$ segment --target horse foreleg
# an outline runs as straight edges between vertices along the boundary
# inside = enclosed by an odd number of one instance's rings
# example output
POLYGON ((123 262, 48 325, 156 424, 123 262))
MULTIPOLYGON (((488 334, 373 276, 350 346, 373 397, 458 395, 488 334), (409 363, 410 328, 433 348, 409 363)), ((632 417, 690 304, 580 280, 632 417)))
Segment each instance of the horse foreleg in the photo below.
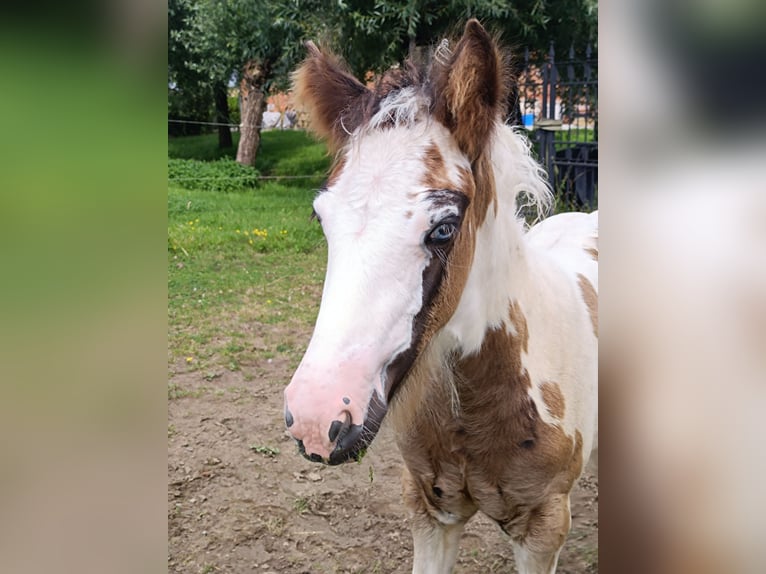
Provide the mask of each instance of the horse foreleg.
POLYGON ((570 501, 568 495, 559 495, 551 498, 533 511, 527 524, 526 535, 521 540, 514 540, 513 547, 516 564, 519 574, 555 574, 560 551, 564 544, 571 525, 570 501))
POLYGON ((412 478, 406 469, 403 478, 403 492, 405 505, 409 510, 414 547, 413 574, 450 574, 456 561, 462 531, 467 521, 475 511, 471 504, 465 505, 459 515, 445 510, 441 510, 428 503, 425 494, 412 478))
POLYGON ((413 574, 448 574, 452 572, 458 552, 460 538, 465 524, 464 522, 451 525, 443 525, 432 519, 426 523, 422 521, 414 521, 412 529, 414 548, 413 574))

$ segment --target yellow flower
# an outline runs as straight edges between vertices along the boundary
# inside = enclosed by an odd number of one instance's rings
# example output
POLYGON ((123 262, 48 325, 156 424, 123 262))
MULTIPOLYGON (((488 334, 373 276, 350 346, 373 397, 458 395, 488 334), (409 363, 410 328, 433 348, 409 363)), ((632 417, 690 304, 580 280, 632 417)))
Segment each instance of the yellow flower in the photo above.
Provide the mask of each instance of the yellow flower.
POLYGON ((191 363, 193 361, 193 357, 189 356, 190 357, 186 357, 186 361, 187 363, 191 363))
POLYGON ((238 229, 236 229, 236 233, 238 233, 239 235, 240 231, 239 229, 238 229))
POLYGON ((269 299, 266 300, 267 304, 271 304, 273 302, 269 299))
POLYGON ((251 239, 249 239, 248 242, 250 245, 253 245, 253 240, 251 239))

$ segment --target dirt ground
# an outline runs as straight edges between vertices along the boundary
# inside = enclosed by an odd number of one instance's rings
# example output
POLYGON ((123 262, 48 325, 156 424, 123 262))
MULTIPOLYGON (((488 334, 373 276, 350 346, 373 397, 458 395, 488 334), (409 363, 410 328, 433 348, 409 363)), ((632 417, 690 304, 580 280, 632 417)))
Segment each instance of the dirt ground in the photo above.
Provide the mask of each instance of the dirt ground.
MULTIPOLYGON (((212 380, 180 363, 169 381, 185 392, 168 403, 168 499, 169 573, 223 573, 410 573, 412 562, 412 542, 400 497, 401 459, 390 432, 385 426, 362 462, 327 468, 304 460, 286 433, 282 413, 282 393, 293 372, 288 360, 275 357, 235 372, 226 371, 212 380)), ((598 478, 592 463, 578 482, 572 500, 573 528, 559 560, 559 573, 590 573, 598 570, 598 478)), ((495 524, 478 514, 465 528, 455 573, 516 572, 509 541, 495 524)))

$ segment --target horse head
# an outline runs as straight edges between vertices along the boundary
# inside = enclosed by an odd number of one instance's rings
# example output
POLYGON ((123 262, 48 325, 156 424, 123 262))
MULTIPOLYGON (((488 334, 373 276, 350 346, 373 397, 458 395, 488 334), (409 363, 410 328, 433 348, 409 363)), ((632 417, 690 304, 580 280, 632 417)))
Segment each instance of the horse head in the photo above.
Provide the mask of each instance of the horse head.
POLYGON ((453 50, 444 41, 424 69, 410 64, 389 70, 370 88, 356 80, 333 55, 308 43, 308 57, 294 75, 294 92, 310 114, 313 129, 337 155, 329 178, 312 205, 328 242, 328 263, 320 310, 310 344, 285 393, 285 423, 304 455, 313 460, 337 464, 355 458, 374 438, 387 411, 430 342, 456 311, 472 265, 477 233, 497 200, 488 145, 505 106, 509 81, 506 63, 494 40, 476 20, 470 20, 453 50))

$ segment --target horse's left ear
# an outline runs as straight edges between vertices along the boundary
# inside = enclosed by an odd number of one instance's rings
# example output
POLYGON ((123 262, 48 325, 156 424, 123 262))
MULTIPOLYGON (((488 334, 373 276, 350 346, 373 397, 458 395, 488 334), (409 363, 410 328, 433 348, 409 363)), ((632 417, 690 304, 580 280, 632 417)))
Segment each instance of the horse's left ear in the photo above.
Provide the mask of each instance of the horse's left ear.
POLYGON ((461 149, 472 162, 480 156, 489 139, 496 121, 500 119, 507 100, 508 89, 508 72, 504 59, 496 43, 476 19, 472 19, 467 22, 463 35, 447 62, 435 61, 431 73, 431 81, 433 88, 433 115, 451 131, 461 149))

